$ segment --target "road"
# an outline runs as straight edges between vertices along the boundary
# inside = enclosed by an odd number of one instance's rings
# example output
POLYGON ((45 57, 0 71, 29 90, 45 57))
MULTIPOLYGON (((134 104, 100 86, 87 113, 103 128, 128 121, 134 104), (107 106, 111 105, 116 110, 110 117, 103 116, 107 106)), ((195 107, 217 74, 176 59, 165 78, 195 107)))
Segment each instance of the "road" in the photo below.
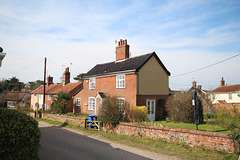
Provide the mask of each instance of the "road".
POLYGON ((97 140, 102 138, 95 137, 91 137, 84 135, 79 131, 72 129, 67 129, 60 126, 54 126, 49 124, 45 122, 40 121, 39 126, 41 130, 42 137, 40 142, 42 147, 39 150, 39 156, 40 160, 100 160, 138 160, 161 159, 165 159, 174 160, 178 158, 174 157, 170 157, 165 155, 161 155, 154 153, 115 143, 109 142, 102 140, 97 140))

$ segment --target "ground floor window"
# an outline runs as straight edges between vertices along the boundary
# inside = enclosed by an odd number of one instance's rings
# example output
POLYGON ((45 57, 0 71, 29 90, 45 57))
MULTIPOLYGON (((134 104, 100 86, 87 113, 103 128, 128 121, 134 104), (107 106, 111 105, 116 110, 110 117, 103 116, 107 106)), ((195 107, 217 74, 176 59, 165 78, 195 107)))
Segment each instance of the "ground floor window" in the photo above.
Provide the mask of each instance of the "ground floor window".
POLYGON ((81 102, 81 99, 80 98, 76 98, 76 106, 80 106, 81 102))
POLYGON ((117 98, 117 102, 120 108, 123 112, 124 114, 125 112, 125 99, 123 98, 117 98))
POLYGON ((89 97, 88 108, 88 110, 95 110, 95 98, 93 97, 89 97))

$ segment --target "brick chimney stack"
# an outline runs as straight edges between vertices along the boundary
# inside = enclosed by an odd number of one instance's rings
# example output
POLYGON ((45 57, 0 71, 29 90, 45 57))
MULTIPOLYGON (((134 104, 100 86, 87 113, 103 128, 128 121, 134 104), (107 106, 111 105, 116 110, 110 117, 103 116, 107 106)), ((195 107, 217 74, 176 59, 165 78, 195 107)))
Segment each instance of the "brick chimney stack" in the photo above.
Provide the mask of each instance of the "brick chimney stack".
POLYGON ((48 85, 53 84, 53 77, 50 76, 50 74, 47 78, 47 86, 50 86, 48 85))
POLYGON ((223 76, 221 82, 220 80, 220 85, 221 87, 225 86, 225 82, 223 78, 223 76))
POLYGON ((116 48, 116 61, 123 60, 127 58, 129 58, 129 49, 130 47, 127 43, 127 39, 124 40, 120 39, 119 43, 118 41, 118 46, 116 48))
POLYGON ((63 86, 68 85, 66 84, 70 83, 70 76, 69 67, 67 67, 66 69, 65 67, 65 72, 63 74, 63 86))
POLYGON ((194 81, 192 82, 193 86, 191 87, 196 88, 197 84, 196 81, 194 81))

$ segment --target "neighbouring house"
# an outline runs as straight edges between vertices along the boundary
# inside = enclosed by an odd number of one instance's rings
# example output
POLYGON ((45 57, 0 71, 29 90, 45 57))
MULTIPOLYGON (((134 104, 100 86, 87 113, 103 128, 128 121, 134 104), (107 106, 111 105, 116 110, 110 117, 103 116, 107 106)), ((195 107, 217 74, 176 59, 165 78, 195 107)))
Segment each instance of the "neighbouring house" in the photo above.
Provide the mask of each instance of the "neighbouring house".
POLYGON ((15 92, 8 92, 0 99, 3 101, 4 105, 4 107, 11 108, 16 108, 18 104, 19 105, 23 107, 25 106, 25 102, 29 101, 30 99, 30 95, 29 93, 15 92))
POLYGON ((163 118, 165 110, 165 102, 169 95, 169 80, 170 72, 168 71, 155 52, 149 53, 134 57, 130 57, 129 50, 130 46, 127 44, 127 40, 120 40, 116 49, 116 61, 95 65, 90 71, 85 74, 83 82, 83 88, 75 97, 75 105, 81 108, 81 113, 94 114, 98 114, 103 100, 108 96, 112 96, 116 97, 119 104, 127 103, 131 106, 146 106, 148 110, 148 119, 151 121, 158 120, 163 118))
POLYGON ((222 78, 220 82, 220 87, 219 87, 215 89, 210 92, 210 95, 212 102, 213 105, 218 106, 230 108, 235 107, 239 109, 240 112, 240 84, 232 85, 225 85, 225 81, 222 76, 222 78))
MULTIPOLYGON (((47 83, 45 89, 45 106, 44 110, 52 108, 53 104, 53 98, 57 96, 58 93, 62 91, 65 92, 69 93, 72 98, 70 105, 69 111, 71 111, 71 112, 79 108, 73 108, 73 98, 82 88, 82 84, 81 82, 75 83, 70 83, 70 76, 69 67, 67 67, 63 75, 63 83, 61 84, 53 84, 53 77, 50 76, 50 74, 47 78, 47 83)), ((43 108, 43 99, 44 89, 44 85, 43 85, 31 92, 31 108, 34 110, 38 109, 37 108, 37 104, 39 104, 39 109, 42 108, 43 108)))

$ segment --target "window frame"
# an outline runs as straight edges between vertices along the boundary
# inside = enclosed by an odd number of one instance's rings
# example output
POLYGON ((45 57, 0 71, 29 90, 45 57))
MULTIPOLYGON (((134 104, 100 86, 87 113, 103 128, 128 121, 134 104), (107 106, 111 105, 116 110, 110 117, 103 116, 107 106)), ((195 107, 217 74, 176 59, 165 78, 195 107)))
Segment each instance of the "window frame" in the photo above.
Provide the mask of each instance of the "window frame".
POLYGON ((88 100, 88 110, 95 111, 96 107, 96 98, 94 97, 89 97, 88 100), (92 102, 91 103, 91 101, 92 101, 92 102))
POLYGON ((47 96, 47 100, 51 100, 53 97, 53 95, 52 94, 48 94, 47 96))
POLYGON ((95 89, 96 87, 96 78, 94 76, 93 78, 89 78, 89 89, 95 89))
MULTIPOLYGON (((117 104, 118 104, 120 108, 124 108, 125 107, 125 98, 119 97, 116 98, 117 104), (119 102, 122 101, 124 102, 119 102)), ((123 114, 125 114, 125 109, 124 109, 123 114)))
POLYGON ((229 93, 228 97, 229 95, 229 100, 232 100, 232 93, 229 93))
POLYGON ((116 88, 125 88, 126 84, 125 78, 125 74, 119 74, 121 75, 116 75, 116 88))
POLYGON ((76 98, 76 106, 80 107, 81 105, 81 98, 76 98))

